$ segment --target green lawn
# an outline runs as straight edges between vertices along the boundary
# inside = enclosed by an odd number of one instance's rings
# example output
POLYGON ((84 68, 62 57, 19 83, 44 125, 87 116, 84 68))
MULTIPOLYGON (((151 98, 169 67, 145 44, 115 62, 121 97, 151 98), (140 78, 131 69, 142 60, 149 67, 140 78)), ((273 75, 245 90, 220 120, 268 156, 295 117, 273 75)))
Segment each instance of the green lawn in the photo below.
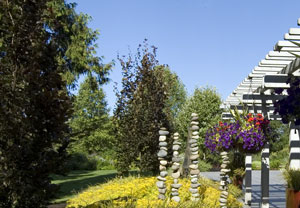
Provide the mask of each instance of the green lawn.
POLYGON ((63 176, 53 175, 52 178, 55 179, 51 182, 54 184, 59 184, 60 186, 60 190, 57 194, 56 199, 53 200, 52 203, 61 203, 66 201, 75 195, 82 190, 87 188, 87 187, 102 183, 104 183, 107 181, 116 177, 117 173, 115 170, 98 170, 96 171, 74 171, 70 172, 67 176, 63 176))

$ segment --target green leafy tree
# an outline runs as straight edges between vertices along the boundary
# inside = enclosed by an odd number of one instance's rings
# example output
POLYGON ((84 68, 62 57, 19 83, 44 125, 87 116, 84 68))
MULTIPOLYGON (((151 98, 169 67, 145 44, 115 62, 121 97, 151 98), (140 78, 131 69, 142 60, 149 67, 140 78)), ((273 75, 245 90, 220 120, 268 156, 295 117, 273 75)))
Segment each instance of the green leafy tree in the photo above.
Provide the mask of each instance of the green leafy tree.
POLYGON ((66 121, 71 117, 71 101, 66 88, 66 79, 70 87, 75 84, 76 78, 80 74, 95 71, 98 81, 105 82, 108 68, 100 63, 100 58, 94 56, 94 42, 97 36, 97 32, 93 31, 87 27, 88 16, 75 14, 74 4, 68 4, 61 0, 43 0, 39 1, 23 0, 15 0, 13 1, 0 1, 0 185, 0 207, 24 208, 33 207, 45 207, 53 190, 50 184, 50 173, 57 171, 64 160, 68 143, 68 128, 66 121))
POLYGON ((104 157, 105 152, 110 151, 113 146, 113 139, 111 130, 112 128, 112 124, 109 118, 107 106, 107 102, 105 100, 105 95, 101 87, 94 76, 91 75, 86 77, 84 81, 80 86, 78 94, 75 98, 74 105, 74 112, 72 118, 70 122, 70 126, 72 130, 71 139, 74 140, 70 145, 71 152, 82 152, 90 154, 95 153, 99 154, 104 157))
POLYGON ((182 107, 176 119, 176 130, 182 135, 184 140, 188 137, 188 130, 191 120, 191 113, 197 113, 199 118, 199 138, 200 136, 199 142, 200 158, 210 162, 214 161, 214 160, 207 151, 204 145, 204 141, 206 134, 207 129, 211 127, 217 123, 221 118, 221 114, 222 110, 220 109, 221 101, 220 95, 217 93, 216 89, 209 87, 202 88, 196 88, 192 96, 188 98, 182 107))
POLYGON ((126 172, 132 163, 139 167, 141 171, 147 171, 158 172, 159 162, 157 158, 158 147, 159 127, 166 127, 171 133, 173 130, 173 119, 177 112, 177 106, 180 106, 184 97, 179 97, 185 95, 184 87, 176 75, 169 70, 166 66, 160 65, 156 59, 156 48, 152 46, 152 51, 149 51, 146 42, 144 48, 139 47, 137 55, 133 58, 132 56, 119 58, 122 68, 123 77, 122 82, 122 90, 116 93, 118 98, 117 102, 117 106, 114 112, 114 118, 117 134, 117 167, 120 172, 126 172), (177 89, 182 90, 178 94, 177 89))

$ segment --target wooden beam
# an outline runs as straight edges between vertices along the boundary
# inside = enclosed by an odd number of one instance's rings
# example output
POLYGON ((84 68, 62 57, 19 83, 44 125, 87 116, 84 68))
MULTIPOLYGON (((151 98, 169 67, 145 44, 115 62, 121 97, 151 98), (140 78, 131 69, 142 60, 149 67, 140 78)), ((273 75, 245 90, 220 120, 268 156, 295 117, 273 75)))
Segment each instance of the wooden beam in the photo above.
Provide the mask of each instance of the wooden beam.
POLYGON ((289 65, 287 64, 291 63, 292 60, 287 61, 281 60, 262 60, 261 59, 260 64, 265 65, 289 65))

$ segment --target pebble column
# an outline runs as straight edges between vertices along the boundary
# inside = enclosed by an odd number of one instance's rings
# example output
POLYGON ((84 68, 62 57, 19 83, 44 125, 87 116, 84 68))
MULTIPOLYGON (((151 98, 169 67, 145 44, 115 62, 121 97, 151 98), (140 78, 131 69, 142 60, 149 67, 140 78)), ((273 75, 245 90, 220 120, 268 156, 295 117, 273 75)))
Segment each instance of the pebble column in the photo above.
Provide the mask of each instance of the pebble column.
POLYGON ((221 167, 221 171, 220 178, 221 176, 220 185, 220 189, 221 193, 220 198, 220 207, 223 208, 227 208, 227 204, 228 190, 228 180, 227 182, 228 176, 228 172, 230 172, 230 169, 227 168, 229 161, 228 153, 224 151, 225 152, 221 152, 222 162, 221 167))
POLYGON ((179 171, 180 166, 180 162, 179 151, 181 143, 178 141, 179 137, 179 135, 178 133, 174 133, 174 138, 173 145, 172 150, 173 148, 173 155, 172 162, 173 162, 172 166, 173 174, 172 172, 173 181, 171 193, 172 197, 172 200, 178 202, 180 201, 178 190, 182 185, 183 184, 178 184, 178 179, 180 176, 180 169, 179 171))
POLYGON ((159 131, 159 145, 160 149, 157 155, 158 155, 158 159, 160 162, 159 171, 160 169, 160 174, 157 178, 158 180, 156 183, 159 193, 158 198, 162 200, 166 199, 165 194, 167 189, 166 188, 166 183, 165 185, 166 178, 165 178, 168 174, 166 167, 167 163, 167 159, 166 161, 165 158, 167 155, 167 135, 170 133, 166 130, 167 129, 162 127, 159 131))
POLYGON ((198 116, 196 113, 192 113, 191 116, 191 126, 192 136, 189 142, 191 154, 190 156, 191 164, 189 167, 190 171, 191 183, 190 191, 192 196, 191 199, 193 201, 198 201, 200 196, 198 192, 198 186, 199 188, 200 184, 198 184, 198 177, 200 173, 198 166, 198 159, 199 157, 198 146, 197 142, 199 138, 199 122, 197 122, 198 118, 198 116))

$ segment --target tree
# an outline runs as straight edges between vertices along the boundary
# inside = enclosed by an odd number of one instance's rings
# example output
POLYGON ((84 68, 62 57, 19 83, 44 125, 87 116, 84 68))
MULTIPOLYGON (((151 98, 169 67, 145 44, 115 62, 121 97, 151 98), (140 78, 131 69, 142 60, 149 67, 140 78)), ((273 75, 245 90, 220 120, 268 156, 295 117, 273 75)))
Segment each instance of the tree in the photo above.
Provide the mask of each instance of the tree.
POLYGON ((113 139, 111 130, 112 128, 108 113, 107 104, 105 100, 105 95, 102 89, 94 76, 89 75, 80 86, 78 94, 75 98, 74 105, 74 112, 72 118, 70 122, 70 126, 72 130, 71 139, 74 140, 70 145, 70 150, 73 152, 84 152, 89 154, 96 153, 102 155, 106 152, 112 149, 113 145, 113 139))
POLYGON ((39 1, 23 0, 0 1, 0 185, 0 207, 44 207, 51 196, 50 173, 59 171, 59 167, 65 157, 68 143, 68 126, 66 122, 71 116, 71 100, 67 92, 65 80, 69 81, 69 86, 73 86, 79 74, 95 71, 98 81, 105 82, 108 68, 100 63, 101 59, 94 56, 94 42, 97 36, 97 32, 92 30, 87 27, 88 16, 75 13, 74 4, 68 4, 61 0, 43 0, 39 1))
POLYGON ((200 138, 198 142, 199 143, 200 157, 202 159, 211 160, 214 158, 210 158, 208 153, 204 145, 204 140, 206 135, 206 131, 220 120, 222 110, 220 109, 221 101, 220 96, 214 88, 208 87, 202 88, 196 88, 192 96, 186 100, 179 113, 176 119, 176 129, 183 138, 188 138, 188 129, 190 125, 191 113, 197 113, 199 118, 199 136, 200 138))
POLYGON ((114 112, 115 123, 117 132, 117 154, 118 162, 117 166, 120 171, 126 172, 129 168, 132 162, 139 167, 141 171, 147 171, 158 172, 159 162, 157 158, 158 147, 159 127, 166 127, 171 133, 173 130, 173 118, 177 111, 176 106, 180 106, 181 99, 181 95, 185 94, 184 91, 177 92, 177 89, 184 89, 177 76, 171 72, 165 65, 159 65, 156 59, 156 48, 152 46, 152 51, 148 50, 146 42, 144 48, 139 47, 136 57, 132 58, 131 54, 126 60, 126 57, 118 58, 121 64, 123 76, 122 83, 122 90, 116 93, 118 98, 117 102, 117 106, 114 112))

